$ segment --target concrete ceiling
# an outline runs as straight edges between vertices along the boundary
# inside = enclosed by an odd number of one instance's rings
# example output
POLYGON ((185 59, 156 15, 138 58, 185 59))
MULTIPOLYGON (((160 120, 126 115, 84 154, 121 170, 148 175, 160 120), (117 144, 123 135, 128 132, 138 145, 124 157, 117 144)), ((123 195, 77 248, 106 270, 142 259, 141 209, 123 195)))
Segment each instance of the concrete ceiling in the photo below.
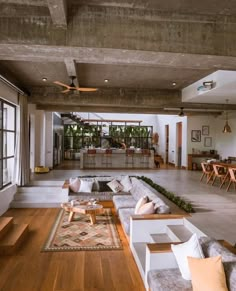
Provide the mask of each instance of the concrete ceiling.
MULTIPOLYGON (((30 94, 29 102, 37 104, 39 109, 61 111, 88 111, 136 113, 176 113, 176 110, 164 110, 164 108, 177 108, 181 107, 194 109, 191 114, 208 113, 213 109, 215 115, 222 111, 222 103, 212 96, 209 104, 196 99, 192 102, 183 102, 181 96, 182 89, 218 70, 236 70, 236 1, 216 1, 170 0, 150 1, 134 0, 117 0, 109 1, 93 0, 89 1, 61 0, 0 0, 0 74, 30 94), (52 82, 57 81, 68 84, 71 75, 77 76, 77 85, 84 87, 95 87, 99 89, 97 92, 61 94, 62 88, 52 82), (42 81, 43 76, 47 78, 47 82, 42 81), (104 83, 104 79, 109 79, 109 83, 104 83)), ((232 110, 236 110, 236 105, 232 105, 232 110)))

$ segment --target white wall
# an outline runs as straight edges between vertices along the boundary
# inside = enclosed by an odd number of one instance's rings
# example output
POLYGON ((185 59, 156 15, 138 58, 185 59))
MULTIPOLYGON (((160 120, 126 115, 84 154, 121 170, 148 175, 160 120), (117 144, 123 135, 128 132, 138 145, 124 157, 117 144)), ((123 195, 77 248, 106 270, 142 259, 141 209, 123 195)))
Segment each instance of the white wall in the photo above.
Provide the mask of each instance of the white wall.
POLYGON ((45 160, 45 166, 51 168, 53 168, 53 113, 51 112, 46 112, 45 115, 45 153, 46 151, 45 160))
POLYGON ((182 163, 181 161, 182 166, 186 167, 187 165, 187 143, 186 139, 187 135, 187 117, 181 117, 174 115, 157 115, 157 131, 159 135, 159 139, 158 154, 160 154, 164 159, 165 157, 166 146, 165 141, 166 140, 165 133, 165 125, 169 125, 169 162, 173 163, 177 166, 177 145, 176 132, 177 124, 178 122, 182 122, 182 163))
POLYGON ((214 150, 217 149, 216 146, 216 139, 217 125, 217 121, 216 117, 210 116, 194 116, 192 117, 188 117, 188 127, 187 131, 188 143, 187 150, 188 154, 190 154, 194 151, 196 153, 199 151, 208 151, 212 149, 214 150), (191 139, 192 130, 200 130, 201 132, 201 141, 199 142, 192 142, 191 139), (205 146, 204 143, 206 137, 211 137, 212 139, 212 146, 208 147, 205 146), (209 126, 209 135, 202 135, 202 126, 209 126))
POLYGON ((229 157, 230 156, 236 157, 236 117, 230 118, 228 122, 231 128, 232 132, 230 133, 224 133, 222 132, 224 127, 225 122, 224 118, 220 117, 215 120, 216 131, 215 138, 215 147, 217 150, 219 154, 221 159, 225 159, 229 157))

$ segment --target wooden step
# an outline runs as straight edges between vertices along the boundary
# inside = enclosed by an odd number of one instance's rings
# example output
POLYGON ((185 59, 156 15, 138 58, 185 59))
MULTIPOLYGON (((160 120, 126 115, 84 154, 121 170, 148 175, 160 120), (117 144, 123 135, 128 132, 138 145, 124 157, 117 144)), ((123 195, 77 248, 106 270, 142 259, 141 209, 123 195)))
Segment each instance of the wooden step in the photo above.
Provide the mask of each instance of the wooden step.
POLYGON ((5 255, 11 254, 14 252, 24 239, 26 235, 28 232, 28 224, 13 224, 12 227, 0 241, 0 254, 5 255))
POLYGON ((13 224, 13 217, 0 217, 0 239, 5 236, 5 235, 12 226, 13 224))
POLYGON ((171 245, 172 244, 179 244, 182 242, 174 242, 170 243, 152 243, 154 244, 149 243, 147 244, 147 248, 148 248, 150 253, 167 253, 172 252, 171 245))

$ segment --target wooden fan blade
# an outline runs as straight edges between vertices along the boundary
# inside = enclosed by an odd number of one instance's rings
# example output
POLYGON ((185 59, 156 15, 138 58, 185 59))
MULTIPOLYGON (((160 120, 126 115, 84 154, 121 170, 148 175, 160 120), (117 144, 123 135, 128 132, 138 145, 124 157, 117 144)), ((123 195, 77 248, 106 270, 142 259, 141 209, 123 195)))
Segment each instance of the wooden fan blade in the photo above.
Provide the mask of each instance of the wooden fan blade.
POLYGON ((65 87, 69 89, 71 87, 67 85, 58 81, 54 81, 55 84, 65 87))
POLYGON ((84 88, 80 87, 76 89, 79 91, 86 92, 91 92, 99 90, 96 88, 84 88))
POLYGON ((65 93, 70 92, 70 89, 69 88, 63 91, 61 91, 61 93, 65 93))

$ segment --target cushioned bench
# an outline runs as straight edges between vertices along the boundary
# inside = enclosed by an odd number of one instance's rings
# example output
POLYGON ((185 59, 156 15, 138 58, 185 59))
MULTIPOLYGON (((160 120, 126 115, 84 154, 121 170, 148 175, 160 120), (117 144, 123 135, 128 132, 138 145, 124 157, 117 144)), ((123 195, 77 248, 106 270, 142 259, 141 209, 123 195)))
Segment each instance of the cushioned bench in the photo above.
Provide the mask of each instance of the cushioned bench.
MULTIPOLYGON (((192 290, 192 286, 191 281, 185 280, 182 277, 179 269, 175 268, 173 269, 149 270, 147 279, 150 291, 164 291, 168 290, 175 291, 188 291, 192 290)), ((226 280, 229 291, 233 291, 236 290, 236 255, 230 251, 219 242, 211 238, 207 237, 200 237, 199 240, 205 257, 212 257, 220 255, 222 256, 222 260, 226 277, 226 280)))

